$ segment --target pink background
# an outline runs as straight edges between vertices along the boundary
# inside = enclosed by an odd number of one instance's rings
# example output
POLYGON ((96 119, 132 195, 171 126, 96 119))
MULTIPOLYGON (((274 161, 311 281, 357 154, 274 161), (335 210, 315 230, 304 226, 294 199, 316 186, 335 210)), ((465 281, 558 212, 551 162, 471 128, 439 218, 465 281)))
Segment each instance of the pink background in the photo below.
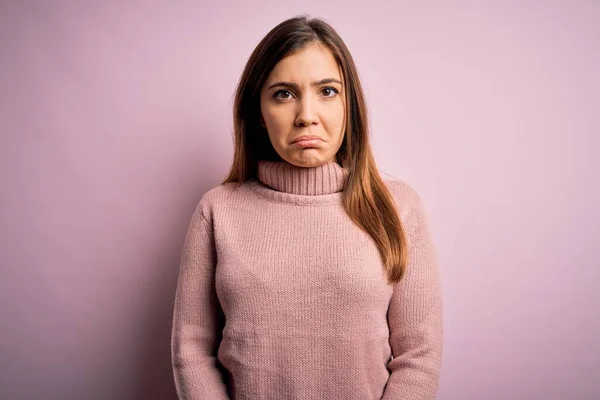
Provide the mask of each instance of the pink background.
POLYGON ((202 193, 222 180, 232 160, 231 111, 233 91, 248 55, 266 32, 282 20, 302 12, 328 19, 344 38, 358 65, 371 113, 372 139, 380 170, 409 182, 421 195, 429 211, 439 254, 445 304, 445 349, 438 399, 600 399, 600 264, 597 248, 600 235, 600 166, 598 161, 600 105, 600 5, 599 1, 421 2, 328 2, 311 0, 302 2, 82 2, 4 1, 0 9, 0 258, 0 316, 0 399, 174 399, 169 346, 172 310, 180 253, 190 216, 202 193))

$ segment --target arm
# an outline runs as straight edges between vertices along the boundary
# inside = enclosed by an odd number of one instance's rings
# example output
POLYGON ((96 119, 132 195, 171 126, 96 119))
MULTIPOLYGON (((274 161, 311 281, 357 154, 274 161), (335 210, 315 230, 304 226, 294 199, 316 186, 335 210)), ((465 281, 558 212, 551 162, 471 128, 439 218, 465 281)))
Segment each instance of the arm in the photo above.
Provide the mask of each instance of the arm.
POLYGON ((438 273, 437 258, 425 211, 418 194, 413 193, 412 208, 408 215, 404 226, 407 234, 409 250, 407 268, 401 281, 395 284, 388 311, 389 339, 393 357, 387 366, 391 373, 382 398, 384 400, 400 399, 405 400, 435 400, 437 391, 442 352, 443 332, 442 298, 440 281, 438 273))
POLYGON ((215 292, 215 268, 216 258, 211 230, 199 204, 193 215, 186 236, 182 253, 174 309, 171 343, 171 351, 176 388, 179 399, 195 400, 208 399, 213 400, 228 399, 226 387, 216 357, 220 341, 224 318, 215 292))

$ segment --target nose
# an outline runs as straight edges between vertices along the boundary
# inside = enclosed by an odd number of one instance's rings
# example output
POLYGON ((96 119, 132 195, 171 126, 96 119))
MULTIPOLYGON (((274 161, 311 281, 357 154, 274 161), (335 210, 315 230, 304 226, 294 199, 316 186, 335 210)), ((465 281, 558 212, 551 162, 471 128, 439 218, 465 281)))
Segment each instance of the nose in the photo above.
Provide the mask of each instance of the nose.
POLYGON ((304 96, 299 103, 299 107, 295 123, 296 126, 309 126, 313 124, 318 122, 318 119, 315 105, 313 103, 313 99, 310 98, 310 96, 304 96))

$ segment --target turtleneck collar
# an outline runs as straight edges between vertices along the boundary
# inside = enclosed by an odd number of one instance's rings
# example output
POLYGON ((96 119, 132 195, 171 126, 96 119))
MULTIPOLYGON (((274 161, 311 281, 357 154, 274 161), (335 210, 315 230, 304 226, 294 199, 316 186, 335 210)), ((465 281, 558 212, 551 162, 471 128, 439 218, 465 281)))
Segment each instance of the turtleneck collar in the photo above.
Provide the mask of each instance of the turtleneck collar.
POLYGON ((277 191, 289 194, 311 196, 324 195, 342 192, 344 188, 348 174, 346 170, 336 162, 330 162, 314 167, 299 167, 285 161, 275 161, 259 160, 258 165, 258 180, 264 184, 277 191))

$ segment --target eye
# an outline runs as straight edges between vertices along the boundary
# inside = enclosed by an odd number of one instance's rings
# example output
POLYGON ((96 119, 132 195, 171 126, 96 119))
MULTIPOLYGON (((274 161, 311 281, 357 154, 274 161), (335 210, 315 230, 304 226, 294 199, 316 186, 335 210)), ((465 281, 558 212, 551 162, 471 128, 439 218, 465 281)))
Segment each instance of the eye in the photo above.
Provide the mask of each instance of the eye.
POLYGON ((279 97, 278 94, 283 93, 289 94, 291 97, 291 92, 290 92, 287 90, 280 90, 276 92, 275 92, 273 96, 274 98, 283 99, 287 99, 290 97, 279 97))
POLYGON ((333 87, 326 87, 324 88, 323 88, 322 92, 326 92, 327 91, 335 93, 331 95, 326 95, 326 97, 334 97, 334 95, 339 93, 338 90, 333 87))

